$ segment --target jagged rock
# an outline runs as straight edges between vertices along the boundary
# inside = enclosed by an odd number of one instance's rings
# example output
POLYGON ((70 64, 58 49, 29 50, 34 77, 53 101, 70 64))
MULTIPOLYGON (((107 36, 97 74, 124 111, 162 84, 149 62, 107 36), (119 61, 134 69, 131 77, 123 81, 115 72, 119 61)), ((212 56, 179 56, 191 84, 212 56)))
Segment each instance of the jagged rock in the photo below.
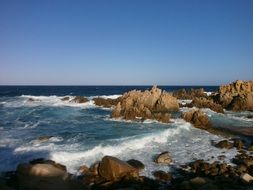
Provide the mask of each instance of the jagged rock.
POLYGON ((85 103, 89 101, 88 99, 82 96, 76 96, 72 101, 76 103, 85 103))
POLYGON ((191 107, 195 107, 193 106, 200 108, 208 108, 216 112, 220 113, 224 113, 224 111, 221 105, 216 103, 211 99, 207 99, 207 98, 202 97, 200 98, 194 98, 192 102, 188 105, 191 107))
POLYGON ((95 104, 95 105, 104 107, 109 108, 113 106, 116 106, 120 100, 121 99, 120 97, 116 99, 111 99, 107 98, 109 99, 105 99, 103 98, 99 97, 97 98, 93 98, 93 100, 95 104))
POLYGON ((196 109, 186 112, 182 113, 182 118, 186 121, 192 123, 195 127, 200 128, 209 128, 211 125, 209 121, 208 116, 203 112, 199 110, 194 110, 196 109))
POLYGON ((171 181, 172 177, 172 174, 170 173, 168 173, 160 170, 158 171, 153 172, 154 177, 158 180, 164 181, 167 182, 167 181, 171 181))
POLYGON ((203 88, 199 88, 201 89, 188 89, 190 90, 182 89, 178 90, 173 92, 173 96, 179 99, 193 99, 197 97, 207 97, 207 96, 203 88))
POLYGON ((138 171, 133 167, 127 163, 114 157, 110 156, 105 156, 100 163, 99 168, 99 175, 106 179, 106 180, 113 181, 123 177, 127 175, 138 175, 138 171))
POLYGON ((253 110, 253 81, 244 81, 238 80, 233 83, 225 85, 219 87, 219 89, 218 93, 214 96, 213 97, 214 101, 220 104, 226 109, 234 111, 240 111, 253 110))
POLYGON ((229 149, 233 148, 233 143, 232 143, 227 140, 223 140, 214 145, 215 147, 220 148, 224 148, 229 149))
POLYGON ((129 160, 126 162, 140 172, 145 168, 145 165, 141 162, 137 160, 133 159, 129 160))
POLYGON ((114 118, 121 118, 129 120, 139 120, 152 119, 156 119, 162 122, 169 122, 169 118, 170 116, 168 112, 171 111, 177 111, 179 108, 179 106, 176 98, 166 92, 162 92, 162 90, 156 87, 154 87, 149 91, 147 90, 143 92, 134 90, 126 93, 122 96, 120 100, 117 104, 113 111, 112 116, 114 118))
POLYGON ((165 151, 167 152, 164 152, 160 154, 156 157, 154 161, 159 164, 170 164, 172 161, 171 156, 170 158, 169 152, 165 151))

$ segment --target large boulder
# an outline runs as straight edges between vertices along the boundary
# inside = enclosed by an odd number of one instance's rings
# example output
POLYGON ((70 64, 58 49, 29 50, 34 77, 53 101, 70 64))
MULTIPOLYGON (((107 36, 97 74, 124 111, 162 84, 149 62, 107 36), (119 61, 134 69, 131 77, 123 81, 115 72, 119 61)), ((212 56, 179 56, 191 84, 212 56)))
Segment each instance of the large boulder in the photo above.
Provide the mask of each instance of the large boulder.
POLYGON ((202 97, 198 98, 194 98, 192 102, 188 105, 191 107, 206 108, 208 108, 216 112, 220 113, 224 113, 223 107, 219 104, 215 103, 212 99, 204 98, 205 97, 202 97))
POLYGON ((166 92, 162 92, 162 90, 154 86, 150 91, 147 90, 143 92, 135 90, 125 93, 115 107, 111 117, 116 118, 121 118, 129 120, 138 120, 151 119, 155 119, 162 122, 169 122, 170 115, 169 112, 172 111, 176 111, 180 108, 176 98, 170 94, 166 92))
POLYGON ((192 110, 191 110, 187 112, 182 113, 182 118, 186 121, 192 123, 195 127, 200 128, 201 128, 205 129, 210 127, 211 125, 209 121, 208 117, 205 113, 200 110, 194 110, 196 109, 192 110))
POLYGON ((18 184, 20 190, 52 190, 59 189, 66 190, 77 189, 81 189, 80 185, 70 180, 70 176, 69 175, 65 170, 48 163, 40 163, 36 164, 19 164, 17 168, 18 184))
POLYGON ((138 175, 138 170, 133 167, 126 162, 123 161, 111 156, 104 156, 102 160, 99 165, 99 175, 109 181, 114 181, 128 175, 138 175))
POLYGON ((187 89, 189 90, 184 89, 180 89, 176 91, 173 92, 173 96, 179 99, 184 99, 182 100, 188 99, 192 99, 198 97, 207 97, 207 95, 204 90, 205 89, 202 88, 198 89, 187 89))
POLYGON ((215 101, 220 104, 226 109, 234 111, 245 111, 247 110, 252 111, 253 109, 253 81, 244 81, 238 80, 230 84, 220 86, 217 94, 213 96, 214 101, 215 101))

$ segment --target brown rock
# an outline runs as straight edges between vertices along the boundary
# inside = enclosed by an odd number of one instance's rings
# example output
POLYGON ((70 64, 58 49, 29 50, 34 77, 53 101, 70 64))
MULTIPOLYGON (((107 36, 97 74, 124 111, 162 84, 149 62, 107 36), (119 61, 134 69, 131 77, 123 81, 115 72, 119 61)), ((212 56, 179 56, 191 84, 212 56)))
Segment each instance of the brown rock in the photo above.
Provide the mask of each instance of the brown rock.
POLYGON ((29 103, 30 102, 34 102, 35 100, 32 98, 28 98, 29 103))
POLYGON ((160 154, 156 157, 154 161, 159 164, 170 164, 172 161, 171 156, 170 158, 169 152, 165 151, 167 152, 164 152, 160 154))
POLYGON ((160 122, 165 123, 169 123, 170 122, 171 114, 167 113, 154 113, 153 115, 154 119, 155 119, 160 122))
POLYGON ((99 175, 106 179, 106 180, 113 181, 121 178, 127 175, 135 175, 138 173, 136 169, 127 163, 118 159, 114 157, 109 156, 105 156, 100 163, 99 168, 99 175))
POLYGON ((64 97, 60 100, 65 101, 69 101, 71 99, 67 96, 65 97, 64 97))
POLYGON ((165 182, 173 180, 172 179, 172 174, 170 173, 168 173, 160 170, 158 171, 153 172, 154 177, 158 180, 165 181, 165 182))
POLYGON ((190 183, 194 185, 195 186, 201 186, 207 183, 206 179, 205 179, 201 177, 194 177, 196 178, 192 178, 190 181, 190 183))
POLYGON ((224 148, 229 149, 233 148, 233 143, 232 143, 227 140, 223 140, 214 145, 215 147, 220 148, 224 148))
POLYGON ((249 183, 253 182, 253 176, 252 176, 247 173, 245 173, 240 176, 240 177, 244 182, 249 183))
POLYGON ((220 113, 224 113, 224 111, 221 105, 216 103, 211 99, 207 99, 207 98, 202 97, 200 98, 194 98, 192 102, 191 102, 189 106, 191 107, 195 107, 193 106, 200 108, 208 108, 216 112, 220 113))
POLYGON ((203 88, 199 88, 201 89, 188 89, 190 90, 182 89, 178 90, 173 92, 173 96, 179 99, 193 99, 197 97, 207 97, 203 88))
POLYGON ((82 174, 84 174, 84 175, 89 173, 90 172, 89 168, 85 165, 83 165, 79 167, 78 171, 82 174))
POLYGON ((42 136, 37 139, 42 142, 43 142, 47 141, 54 136, 42 136))
POLYGON ((190 110, 192 111, 182 113, 182 118, 186 121, 192 123, 195 127, 200 128, 209 128, 211 125, 209 121, 208 116, 203 112, 199 110, 190 110))
POLYGON ((145 165, 141 162, 137 160, 133 159, 129 160, 126 162, 140 172, 145 168, 145 165))
POLYGON ((95 104, 95 105, 104 107, 109 108, 117 105, 120 100, 120 97, 116 99, 106 99, 99 97, 98 98, 94 98, 93 100, 95 104))
POLYGON ((90 172, 94 175, 98 175, 98 170, 100 162, 95 162, 97 163, 92 164, 89 169, 90 172))
POLYGON ((76 103, 85 103, 89 101, 88 99, 82 96, 76 96, 72 101, 76 103))

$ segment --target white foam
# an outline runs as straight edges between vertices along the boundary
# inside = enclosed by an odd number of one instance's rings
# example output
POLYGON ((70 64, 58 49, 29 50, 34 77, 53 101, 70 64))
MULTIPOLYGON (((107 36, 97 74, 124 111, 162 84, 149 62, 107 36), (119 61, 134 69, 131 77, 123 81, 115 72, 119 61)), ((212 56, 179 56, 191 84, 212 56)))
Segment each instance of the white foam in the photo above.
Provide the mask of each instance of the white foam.
POLYGON ((182 100, 184 99, 180 100, 182 99, 178 100, 178 104, 179 103, 183 105, 189 104, 193 101, 191 100, 182 100))
POLYGON ((97 98, 110 99, 116 99, 122 96, 121 94, 117 94, 113 95, 104 95, 94 96, 90 96, 89 99, 97 98))
POLYGON ((211 92, 203 92, 208 96, 209 96, 214 92, 209 91, 211 92))

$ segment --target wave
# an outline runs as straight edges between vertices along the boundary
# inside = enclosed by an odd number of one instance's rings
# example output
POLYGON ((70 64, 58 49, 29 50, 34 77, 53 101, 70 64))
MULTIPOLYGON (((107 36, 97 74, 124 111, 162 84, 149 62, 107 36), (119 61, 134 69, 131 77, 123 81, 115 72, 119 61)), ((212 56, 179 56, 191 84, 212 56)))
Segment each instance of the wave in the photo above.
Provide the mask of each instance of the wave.
POLYGON ((122 96, 121 94, 116 94, 114 95, 106 95, 92 96, 88 97, 89 99, 98 98, 98 97, 106 99, 116 99, 122 96))

